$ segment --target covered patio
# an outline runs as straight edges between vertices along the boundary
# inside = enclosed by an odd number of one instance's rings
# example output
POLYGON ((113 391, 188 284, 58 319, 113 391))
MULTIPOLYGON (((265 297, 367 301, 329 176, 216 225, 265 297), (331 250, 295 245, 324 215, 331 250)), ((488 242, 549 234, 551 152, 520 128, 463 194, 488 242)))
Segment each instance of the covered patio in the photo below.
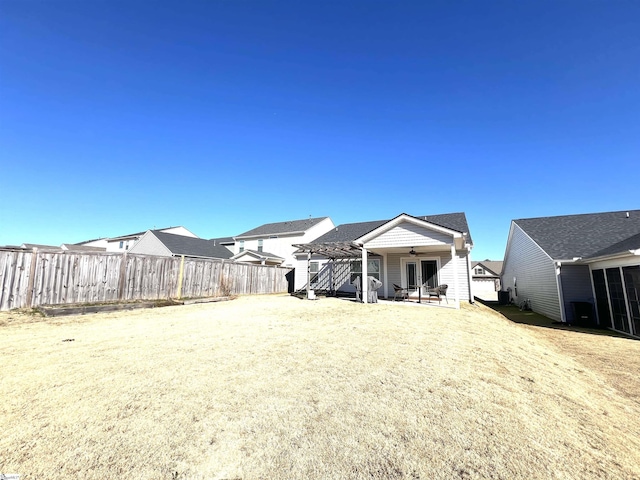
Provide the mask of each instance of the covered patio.
MULTIPOLYGON (((297 270, 306 272, 304 288, 310 296, 312 290, 330 294, 340 292, 353 292, 352 281, 358 276, 363 279, 372 276, 381 282, 380 297, 390 299, 396 297, 396 286, 405 291, 405 300, 429 301, 428 291, 447 285, 445 301, 459 308, 460 302, 466 300, 472 301, 470 253, 473 244, 467 232, 466 217, 461 213, 425 217, 418 217, 402 214, 388 221, 347 224, 340 226, 311 243, 295 245, 299 262, 297 270)), ((366 303, 368 296, 367 285, 363 285, 361 293, 366 303)))

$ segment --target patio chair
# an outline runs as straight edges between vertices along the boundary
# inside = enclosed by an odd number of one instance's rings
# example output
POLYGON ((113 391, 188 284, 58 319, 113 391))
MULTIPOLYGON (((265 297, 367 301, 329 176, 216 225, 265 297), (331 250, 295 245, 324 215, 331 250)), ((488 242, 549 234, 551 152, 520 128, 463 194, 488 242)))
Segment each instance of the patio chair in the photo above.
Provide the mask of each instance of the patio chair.
POLYGON ((429 302, 432 297, 436 297, 440 302, 442 294, 445 298, 448 305, 448 299, 446 293, 448 288, 448 284, 443 284, 433 288, 427 288, 427 291, 429 302))
POLYGON ((400 286, 396 284, 393 284, 394 290, 394 301, 396 301, 398 297, 401 297, 403 301, 407 299, 408 299, 408 289, 400 286))

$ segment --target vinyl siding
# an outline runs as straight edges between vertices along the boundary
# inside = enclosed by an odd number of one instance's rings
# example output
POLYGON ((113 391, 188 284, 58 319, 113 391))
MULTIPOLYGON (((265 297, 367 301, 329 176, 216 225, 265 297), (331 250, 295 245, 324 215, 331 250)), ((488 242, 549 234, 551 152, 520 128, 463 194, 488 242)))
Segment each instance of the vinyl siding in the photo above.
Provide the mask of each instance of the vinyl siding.
POLYGON ((513 301, 517 303, 529 298, 533 310, 552 319, 560 321, 561 315, 554 264, 551 258, 516 224, 512 222, 512 229, 505 256, 504 268, 502 276, 502 288, 506 290, 511 287, 513 301), (514 293, 514 276, 517 280, 518 297, 514 293))
MULTIPOLYGON (((439 284, 446 284, 450 287, 447 292, 447 296, 450 300, 455 298, 455 272, 454 263, 452 262, 450 252, 436 252, 430 253, 428 258, 438 257, 440 268, 438 275, 439 284)), ((402 259, 418 260, 422 257, 407 257, 403 254, 387 254, 387 275, 389 287, 388 292, 389 296, 393 296, 393 284, 404 286, 401 270, 402 266, 402 259)), ((469 301, 469 287, 466 257, 456 256, 457 267, 458 271, 458 279, 459 297, 460 301, 469 301)))
POLYGON ((153 233, 147 231, 140 239, 128 252, 141 254, 163 256, 172 256, 170 251, 167 248, 153 233))
POLYGON ((571 323, 574 319, 573 309, 571 302, 579 301, 584 302, 595 303, 593 296, 589 267, 586 265, 562 265, 560 277, 561 281, 566 319, 571 323))
POLYGON ((450 245, 452 242, 452 236, 428 229, 406 222, 401 224, 378 236, 371 241, 366 243, 365 247, 371 249, 389 247, 410 247, 434 245, 450 245))

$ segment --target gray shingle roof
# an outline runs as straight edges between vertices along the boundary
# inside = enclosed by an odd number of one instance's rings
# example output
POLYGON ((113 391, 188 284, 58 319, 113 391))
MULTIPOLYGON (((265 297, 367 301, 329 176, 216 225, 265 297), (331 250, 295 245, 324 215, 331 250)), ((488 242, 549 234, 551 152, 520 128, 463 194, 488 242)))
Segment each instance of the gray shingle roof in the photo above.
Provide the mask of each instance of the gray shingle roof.
POLYGON ((546 217, 513 220, 554 260, 566 260, 578 257, 586 258, 599 255, 618 253, 624 251, 628 242, 635 243, 630 239, 640 234, 640 210, 623 211, 546 217))
POLYGON ((503 265, 503 261, 496 261, 487 260, 483 261, 472 261, 471 264, 474 269, 477 265, 481 265, 497 275, 501 275, 503 265))
POLYGON ((220 237, 216 238, 211 238, 210 241, 220 245, 233 245, 235 242, 233 238, 231 237, 220 237))
POLYGON ((263 251, 261 252, 254 250, 248 249, 235 255, 237 256, 241 256, 239 255, 246 253, 251 253, 259 257, 266 258, 282 260, 284 260, 284 258, 274 254, 267 252, 263 251))
MULTIPOLYGON (((312 243, 345 242, 351 242, 387 223, 392 219, 383 220, 345 224, 339 225, 335 228, 317 239, 312 243)), ((415 216, 415 218, 452 230, 460 232, 467 232, 470 243, 471 239, 465 214, 461 212, 459 213, 454 213, 437 215, 415 216)))
POLYGON ((233 255, 226 247, 208 240, 173 234, 152 230, 153 234, 175 255, 182 255, 189 256, 228 259, 233 255))
POLYGON ((318 218, 313 218, 265 224, 236 236, 235 238, 247 237, 248 236, 263 236, 274 235, 305 231, 329 217, 320 217, 318 218))

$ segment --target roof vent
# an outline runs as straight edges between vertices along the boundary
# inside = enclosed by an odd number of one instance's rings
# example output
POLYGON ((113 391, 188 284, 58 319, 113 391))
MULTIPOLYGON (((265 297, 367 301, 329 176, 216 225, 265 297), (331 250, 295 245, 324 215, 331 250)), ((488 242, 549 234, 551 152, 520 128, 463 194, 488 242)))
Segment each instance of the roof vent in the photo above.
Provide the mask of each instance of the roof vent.
POLYGON ((629 218, 630 216, 629 212, 626 212, 626 218, 629 218))

